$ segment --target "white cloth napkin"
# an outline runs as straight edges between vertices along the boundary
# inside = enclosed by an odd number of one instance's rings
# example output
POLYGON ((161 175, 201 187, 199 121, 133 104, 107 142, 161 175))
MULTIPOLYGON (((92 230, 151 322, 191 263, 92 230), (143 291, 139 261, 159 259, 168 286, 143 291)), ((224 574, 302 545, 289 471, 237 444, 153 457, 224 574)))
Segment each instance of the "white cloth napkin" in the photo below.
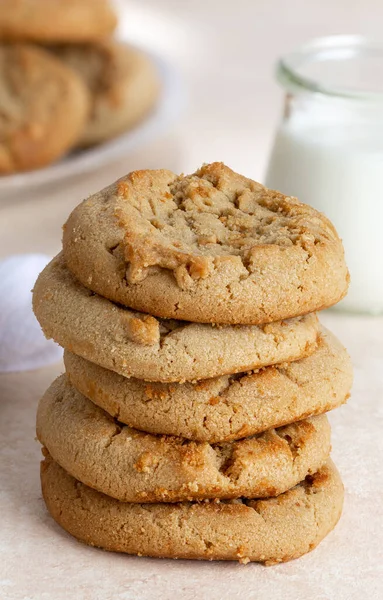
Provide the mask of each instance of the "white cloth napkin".
POLYGON ((31 291, 38 275, 49 260, 48 256, 40 254, 11 255, 0 262, 0 372, 24 371, 41 367, 59 361, 62 356, 62 349, 51 340, 46 340, 33 313, 31 304, 32 300, 31 291))

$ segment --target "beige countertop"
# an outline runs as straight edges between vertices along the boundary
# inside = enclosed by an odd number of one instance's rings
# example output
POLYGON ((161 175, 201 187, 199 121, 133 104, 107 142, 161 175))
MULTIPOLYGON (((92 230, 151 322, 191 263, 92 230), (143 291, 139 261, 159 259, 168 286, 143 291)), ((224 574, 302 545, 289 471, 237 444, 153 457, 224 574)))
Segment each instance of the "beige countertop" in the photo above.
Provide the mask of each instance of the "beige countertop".
MULTIPOLYGON (((62 366, 0 376, 0 600, 119 600, 167 598, 226 600, 270 598, 328 600, 380 600, 383 596, 383 470, 383 318, 372 318, 328 312, 322 318, 349 349, 355 366, 355 384, 350 402, 330 415, 333 428, 333 457, 343 477, 346 489, 344 514, 337 528, 313 553, 293 562, 271 568, 249 565, 144 559, 110 554, 81 545, 57 527, 44 509, 39 483, 40 445, 34 441, 35 412, 38 399, 62 366)), ((172 60, 183 75, 190 99, 181 123, 163 137, 133 155, 91 174, 36 190, 27 189, 17 195, 0 199, 0 257, 13 253, 37 251, 52 254, 59 249, 62 223, 79 200, 131 169, 161 167, 189 171, 210 160, 222 160, 241 172, 261 180, 281 102, 281 93, 271 77, 272 63, 281 52, 314 35, 341 32, 380 34, 383 5, 377 1, 324 0, 313 4, 301 0, 258 2, 238 0, 234 3, 198 0, 182 3, 177 0, 121 2, 132 16, 123 25, 124 32, 172 60)))

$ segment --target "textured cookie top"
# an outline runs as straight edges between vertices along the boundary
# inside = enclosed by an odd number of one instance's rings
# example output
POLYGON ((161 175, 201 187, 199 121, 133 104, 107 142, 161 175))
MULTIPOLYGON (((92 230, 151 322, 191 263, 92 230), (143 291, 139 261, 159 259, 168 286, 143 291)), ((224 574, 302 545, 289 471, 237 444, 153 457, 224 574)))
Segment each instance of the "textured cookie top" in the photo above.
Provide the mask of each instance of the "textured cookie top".
POLYGON ((50 387, 40 401, 37 416, 37 436, 50 454, 65 470, 84 483, 108 495, 127 502, 179 501, 196 499, 276 496, 297 484, 309 474, 315 473, 328 458, 330 451, 330 426, 326 416, 322 415, 254 436, 243 440, 216 445, 188 441, 178 437, 147 434, 118 423, 109 415, 74 389, 65 376, 61 376, 50 387))
POLYGON ((0 39, 10 41, 61 42, 76 42, 93 41, 111 34, 117 23, 115 15, 108 0, 1 0, 0 9, 0 39))
POLYGON ((116 213, 125 236, 123 242, 126 259, 130 265, 127 275, 127 283, 134 283, 148 276, 148 267, 157 266, 172 270, 179 287, 183 289, 191 286, 193 280, 209 277, 218 262, 231 260, 249 275, 257 270, 256 255, 266 247, 275 245, 285 248, 295 246, 303 249, 309 257, 309 249, 321 243, 337 239, 336 232, 329 222, 309 207, 233 172, 219 163, 204 166, 193 175, 177 177, 170 172, 162 171, 151 172, 145 171, 133 173, 118 185, 119 204, 116 213))
POLYGON ((260 326, 224 326, 216 327, 210 324, 188 323, 177 321, 162 320, 121 307, 91 292, 77 281, 66 266, 60 254, 41 273, 35 285, 33 296, 34 311, 46 336, 52 338, 65 348, 89 360, 123 375, 154 381, 190 381, 212 377, 227 373, 243 372, 266 365, 298 359, 311 354, 316 348, 318 332, 318 320, 315 314, 260 326))
POLYGON ((81 80, 69 69, 49 53, 35 47, 21 44, 11 45, 0 45, 0 173, 4 173, 38 167, 57 158, 69 149, 80 134, 87 118, 89 106, 89 99, 87 91, 81 80))
POLYGON ((128 379, 66 351, 63 356, 67 375, 75 388, 120 421, 140 430, 160 434, 176 435, 199 441, 216 442, 233 439, 238 439, 333 409, 347 400, 352 383, 352 367, 350 358, 341 343, 329 332, 322 327, 317 349, 312 355, 301 360, 265 368, 249 374, 227 375, 194 383, 176 384, 149 383, 133 378, 128 379))
POLYGON ((348 277, 342 245, 332 224, 321 214, 312 208, 236 173, 219 162, 204 166, 191 176, 177 176, 167 170, 134 172, 82 204, 72 214, 64 231, 64 252, 69 267, 84 284, 103 295, 137 309, 167 318, 176 317, 205 322, 246 323, 266 322, 313 311, 338 301, 347 291, 348 277), (108 249, 114 258, 114 264, 105 254, 108 249), (92 239, 98 234, 99 243, 92 239), (92 261, 91 251, 97 255, 92 261))

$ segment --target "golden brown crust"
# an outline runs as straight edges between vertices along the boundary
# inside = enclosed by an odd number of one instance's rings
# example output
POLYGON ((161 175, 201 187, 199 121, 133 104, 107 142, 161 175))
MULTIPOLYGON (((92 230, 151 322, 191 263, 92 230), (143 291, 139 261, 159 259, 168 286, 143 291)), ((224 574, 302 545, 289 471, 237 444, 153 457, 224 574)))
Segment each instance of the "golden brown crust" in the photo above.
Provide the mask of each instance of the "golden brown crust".
POLYGON ((0 44, 0 78, 2 91, 0 99, 0 174, 9 173, 38 168, 58 159, 74 145, 81 134, 88 116, 89 104, 89 95, 83 83, 77 75, 49 53, 39 48, 22 44, 8 45, 0 44))
POLYGON ((64 375, 52 384, 40 401, 37 416, 37 436, 53 458, 69 473, 87 485, 122 501, 131 502, 175 502, 198 499, 277 496, 297 484, 309 474, 315 473, 328 459, 331 447, 330 426, 326 416, 322 415, 236 442, 223 443, 214 446, 204 442, 192 442, 175 436, 156 436, 144 433, 118 423, 105 412, 75 390, 64 375))
POLYGON ((189 439, 211 443, 238 439, 331 410, 345 402, 349 395, 352 383, 352 366, 347 351, 333 335, 322 327, 317 349, 312 355, 301 360, 265 368, 255 373, 224 376, 194 383, 176 384, 149 383, 133 378, 128 379, 68 352, 63 353, 67 375, 74 387, 118 420, 140 430, 158 434, 178 435, 189 439))
POLYGON ((116 17, 108 0, 1 0, 0 17, 0 40, 13 41, 54 42, 78 42, 95 41, 112 33, 117 23, 116 17))
POLYGON ((85 201, 74 210, 64 229, 64 253, 68 266, 80 281, 95 292, 127 306, 158 316, 204 322, 260 324, 307 313, 337 303, 346 293, 349 280, 341 242, 332 224, 314 209, 235 173, 221 163, 213 163, 186 177, 163 170, 134 172, 85 201))
POLYGON ((43 496, 50 514, 64 529, 83 542, 109 550, 147 556, 212 560, 237 560, 241 562, 258 561, 268 564, 279 563, 296 558, 314 549, 336 524, 340 516, 343 502, 343 486, 335 466, 330 460, 319 472, 291 490, 275 498, 265 500, 166 504, 140 504, 122 503, 87 487, 70 476, 48 456, 41 464, 41 477, 43 496))
POLYGON ((125 376, 154 381, 192 381, 229 373, 242 372, 263 366, 298 359, 312 353, 317 346, 318 322, 315 314, 261 326, 231 326, 215 327, 209 324, 199 324, 176 321, 158 321, 140 313, 135 313, 96 295, 77 282, 65 265, 62 255, 58 255, 41 273, 35 285, 33 297, 34 311, 46 336, 52 338, 66 349, 104 367, 125 376), (126 327, 126 319, 136 324, 136 319, 142 320, 145 337, 138 331, 138 339, 131 334, 136 333, 134 327, 126 327), (156 328, 153 320, 160 329, 159 341, 151 344, 156 328))

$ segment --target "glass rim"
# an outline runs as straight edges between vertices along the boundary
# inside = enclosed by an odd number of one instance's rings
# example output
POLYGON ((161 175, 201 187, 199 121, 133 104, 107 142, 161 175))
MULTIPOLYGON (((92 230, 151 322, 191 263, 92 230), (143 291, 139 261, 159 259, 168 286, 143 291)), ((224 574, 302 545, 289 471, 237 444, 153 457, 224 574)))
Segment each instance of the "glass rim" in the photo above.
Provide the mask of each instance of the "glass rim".
POLYGON ((293 92, 306 91, 319 95, 342 99, 368 101, 383 103, 383 92, 350 90, 345 88, 328 85, 299 73, 298 69, 305 61, 325 51, 349 50, 348 58, 365 55, 372 51, 381 53, 383 63, 383 42, 363 35, 332 35, 316 38, 281 57, 277 63, 277 68, 276 72, 278 81, 288 90, 293 92))

